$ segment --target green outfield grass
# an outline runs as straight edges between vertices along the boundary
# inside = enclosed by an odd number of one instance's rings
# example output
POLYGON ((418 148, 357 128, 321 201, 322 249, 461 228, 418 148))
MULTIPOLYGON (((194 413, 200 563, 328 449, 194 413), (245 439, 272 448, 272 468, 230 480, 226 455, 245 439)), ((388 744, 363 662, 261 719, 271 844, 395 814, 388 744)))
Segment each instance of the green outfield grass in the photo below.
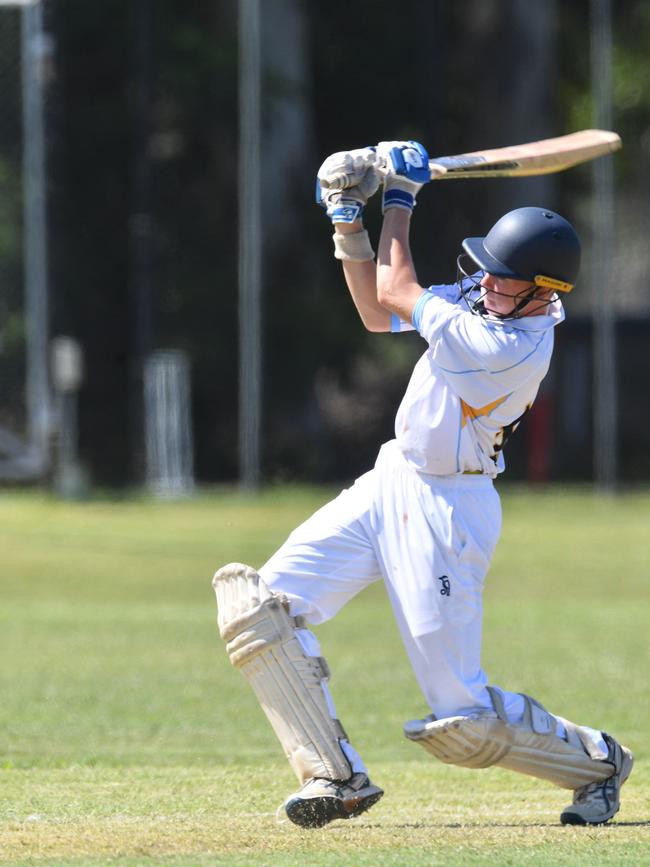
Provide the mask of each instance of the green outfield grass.
POLYGON ((248 686, 229 664, 218 636, 210 577, 217 566, 234 559, 260 564, 294 526, 330 496, 327 490, 283 488, 249 498, 226 490, 175 504, 142 500, 64 503, 26 492, 0 492, 0 864, 51 865, 281 865, 650 864, 650 809, 648 584, 650 577, 650 495, 641 492, 600 499, 588 491, 503 489, 504 532, 488 579, 484 661, 493 682, 532 694, 562 716, 608 729, 632 748, 638 759, 615 822, 603 828, 562 828, 558 818, 568 794, 547 784, 495 769, 477 772, 442 765, 400 735, 403 721, 427 712, 405 658, 381 585, 373 586, 317 632, 334 673, 332 688, 344 725, 387 794, 376 807, 358 819, 309 833, 276 821, 275 808, 296 783, 248 686))

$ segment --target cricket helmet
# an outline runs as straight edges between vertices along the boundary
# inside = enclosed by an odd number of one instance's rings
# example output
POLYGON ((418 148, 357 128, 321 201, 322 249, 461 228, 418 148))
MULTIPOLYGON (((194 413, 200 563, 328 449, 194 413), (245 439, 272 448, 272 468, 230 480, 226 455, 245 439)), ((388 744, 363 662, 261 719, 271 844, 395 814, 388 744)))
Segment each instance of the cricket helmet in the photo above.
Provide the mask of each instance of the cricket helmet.
POLYGON ((479 268, 495 276, 527 281, 540 288, 568 293, 574 286, 580 266, 580 241, 572 225, 557 213, 538 207, 522 207, 509 212, 496 222, 485 237, 467 238, 461 243, 464 250, 479 268))

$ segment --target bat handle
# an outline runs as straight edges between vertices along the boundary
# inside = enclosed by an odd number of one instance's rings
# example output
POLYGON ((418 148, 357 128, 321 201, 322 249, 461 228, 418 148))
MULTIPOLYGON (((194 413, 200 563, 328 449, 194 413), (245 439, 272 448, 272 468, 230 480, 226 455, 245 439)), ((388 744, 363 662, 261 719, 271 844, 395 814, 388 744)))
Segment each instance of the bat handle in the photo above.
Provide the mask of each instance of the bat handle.
POLYGON ((431 180, 435 180, 441 178, 446 174, 447 170, 444 166, 432 160, 429 163, 429 169, 431 180))

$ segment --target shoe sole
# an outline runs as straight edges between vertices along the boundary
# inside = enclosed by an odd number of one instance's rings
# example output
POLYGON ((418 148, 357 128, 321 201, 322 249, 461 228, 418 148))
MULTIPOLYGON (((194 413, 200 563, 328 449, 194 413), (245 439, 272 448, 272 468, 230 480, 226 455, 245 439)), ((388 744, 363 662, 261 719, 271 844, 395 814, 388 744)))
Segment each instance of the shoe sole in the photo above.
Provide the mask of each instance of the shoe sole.
MULTIPOLYGON (((610 821, 620 808, 620 798, 619 805, 611 814, 597 820, 588 820, 578 813, 567 810, 561 814, 560 819, 562 825, 585 826, 596 826, 603 825, 610 821)), ((629 751, 624 750, 624 759, 620 774, 621 778, 619 786, 619 791, 630 775, 633 767, 634 761, 633 755, 629 751)))
POLYGON ((338 798, 330 797, 303 798, 297 797, 290 799, 285 806, 285 810, 288 817, 294 824, 306 828, 319 828, 336 819, 349 819, 360 815, 376 803, 383 796, 383 791, 379 790, 375 793, 356 798, 350 798, 344 801, 338 798))

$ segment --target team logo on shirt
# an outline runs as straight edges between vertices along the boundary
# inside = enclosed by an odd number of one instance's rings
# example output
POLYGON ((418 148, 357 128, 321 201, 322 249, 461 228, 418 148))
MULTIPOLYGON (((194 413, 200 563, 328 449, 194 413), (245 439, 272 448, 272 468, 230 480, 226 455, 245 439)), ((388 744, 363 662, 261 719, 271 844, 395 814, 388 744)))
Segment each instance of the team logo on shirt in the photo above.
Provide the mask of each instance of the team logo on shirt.
POLYGON ((440 595, 446 596, 450 596, 451 589, 450 580, 448 576, 444 575, 437 578, 441 583, 440 595))

